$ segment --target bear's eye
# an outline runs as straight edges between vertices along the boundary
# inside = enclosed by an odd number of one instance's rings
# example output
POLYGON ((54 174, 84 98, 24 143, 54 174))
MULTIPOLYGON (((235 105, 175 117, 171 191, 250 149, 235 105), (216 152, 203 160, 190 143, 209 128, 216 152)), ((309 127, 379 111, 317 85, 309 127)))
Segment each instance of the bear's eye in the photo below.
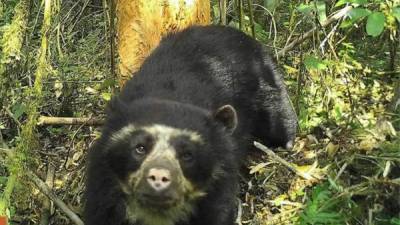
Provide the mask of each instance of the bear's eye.
POLYGON ((183 159, 181 160, 187 161, 191 161, 193 158, 193 154, 189 152, 184 152, 186 153, 183 153, 181 157, 183 159))
POLYGON ((138 155, 142 155, 146 154, 146 150, 145 146, 141 144, 137 144, 135 147, 135 151, 138 155))

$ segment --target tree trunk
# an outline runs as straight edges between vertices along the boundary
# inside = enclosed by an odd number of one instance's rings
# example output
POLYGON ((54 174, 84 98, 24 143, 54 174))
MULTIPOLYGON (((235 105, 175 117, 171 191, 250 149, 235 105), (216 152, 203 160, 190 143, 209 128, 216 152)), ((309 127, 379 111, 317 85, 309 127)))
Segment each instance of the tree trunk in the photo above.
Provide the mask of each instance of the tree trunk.
POLYGON ((168 33, 177 31, 194 24, 208 24, 210 21, 210 2, 203 0, 117 0, 116 10, 116 14, 118 21, 117 26, 118 44, 119 66, 118 80, 121 87, 123 86, 124 82, 130 78, 132 74, 138 70, 143 61, 150 53, 153 48, 157 46, 162 36, 168 33))

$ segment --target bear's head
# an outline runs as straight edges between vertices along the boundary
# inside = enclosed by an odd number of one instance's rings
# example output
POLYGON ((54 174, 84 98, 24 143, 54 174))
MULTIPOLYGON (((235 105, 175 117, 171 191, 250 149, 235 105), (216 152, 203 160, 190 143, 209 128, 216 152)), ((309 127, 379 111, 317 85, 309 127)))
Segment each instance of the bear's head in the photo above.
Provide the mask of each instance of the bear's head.
POLYGON ((187 218, 195 209, 195 202, 207 195, 215 182, 226 173, 233 169, 235 145, 231 135, 237 125, 237 116, 233 107, 229 105, 222 106, 211 112, 188 104, 150 99, 143 99, 127 104, 114 100, 109 109, 109 115, 102 138, 105 159, 118 178, 121 189, 126 196, 127 213, 130 221, 141 221, 145 224, 173 224, 177 221, 187 218))

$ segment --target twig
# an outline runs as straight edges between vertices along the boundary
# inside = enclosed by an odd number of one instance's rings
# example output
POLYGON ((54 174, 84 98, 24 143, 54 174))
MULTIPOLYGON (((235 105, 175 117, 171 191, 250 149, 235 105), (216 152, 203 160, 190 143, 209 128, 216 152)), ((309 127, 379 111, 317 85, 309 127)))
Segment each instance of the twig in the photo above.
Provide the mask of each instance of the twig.
POLYGON ((226 25, 227 23, 227 1, 225 0, 221 0, 219 1, 220 17, 220 21, 221 25, 226 25))
POLYGON ((243 4, 243 0, 237 0, 238 5, 239 21, 239 30, 242 30, 244 25, 243 4))
MULTIPOLYGON (((110 40, 109 45, 110 43, 110 62, 111 76, 114 82, 117 78, 115 71, 116 71, 115 62, 115 22, 115 9, 114 0, 110 0, 109 2, 110 12, 109 20, 110 26, 109 30, 110 40)), ((112 91, 114 94, 114 84, 112 87, 112 91)))
POLYGON ((36 125, 80 125, 95 126, 99 126, 104 124, 104 119, 99 118, 85 117, 54 117, 40 116, 38 120, 38 124, 36 125))
POLYGON ((294 166, 290 163, 283 159, 277 155, 271 150, 267 147, 258 142, 254 141, 253 143, 255 147, 259 149, 265 153, 276 161, 282 164, 301 177, 307 180, 308 180, 310 179, 311 178, 300 171, 294 166))
POLYGON ((1 132, 1 128, 0 130, 0 149, 5 148, 7 147, 3 139, 2 133, 1 132))
MULTIPOLYGON (((52 209, 52 205, 50 199, 47 198, 43 200, 43 204, 40 222, 40 225, 48 225, 49 223, 49 219, 51 215, 52 209)), ((48 185, 49 189, 52 189, 53 187, 53 183, 55 170, 54 166, 50 163, 48 163, 48 167, 46 179, 46 184, 48 185)))
POLYGON ((340 169, 338 173, 334 179, 334 181, 335 183, 342 174, 347 167, 349 165, 346 163, 344 163, 342 167, 340 169))
POLYGON ((253 5, 252 0, 247 0, 248 5, 249 9, 250 19, 250 25, 253 39, 254 37, 255 39, 255 25, 254 18, 253 9, 253 5))
POLYGON ((240 199, 238 197, 237 202, 238 200, 238 206, 237 217, 235 223, 238 225, 242 225, 242 213, 243 215, 242 203, 240 199))
MULTIPOLYGON (((292 41, 289 45, 285 46, 285 47, 277 53, 278 57, 282 56, 287 52, 291 50, 299 44, 301 43, 312 36, 314 32, 318 29, 318 27, 314 27, 296 39, 292 41)), ((346 6, 330 17, 322 23, 321 22, 321 27, 325 27, 336 21, 341 18, 345 16, 353 7, 351 6, 346 6)))
POLYGON ((84 225, 83 221, 61 200, 57 197, 43 181, 35 174, 30 171, 27 171, 28 178, 38 187, 40 191, 44 194, 51 200, 55 203, 55 205, 59 207, 71 220, 74 224, 79 225, 84 225))
POLYGON ((269 15, 271 18, 271 23, 274 30, 274 33, 273 46, 272 46, 276 53, 277 55, 277 49, 278 49, 276 45, 277 36, 277 32, 276 23, 274 18, 274 14, 265 7, 261 5, 257 4, 254 4, 254 6, 259 7, 266 11, 269 15))

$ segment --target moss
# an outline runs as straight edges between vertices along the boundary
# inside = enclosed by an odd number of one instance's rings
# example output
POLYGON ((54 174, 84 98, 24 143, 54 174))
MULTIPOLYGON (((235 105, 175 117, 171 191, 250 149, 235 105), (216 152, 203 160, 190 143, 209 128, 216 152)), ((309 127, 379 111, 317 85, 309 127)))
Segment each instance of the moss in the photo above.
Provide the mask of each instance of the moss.
MULTIPOLYGON (((2 198, 0 200, 0 215, 5 217, 12 193, 17 182, 23 181, 23 170, 26 168, 30 158, 33 149, 36 149, 40 146, 37 138, 36 126, 39 114, 38 109, 43 101, 42 86, 42 80, 46 77, 48 65, 47 57, 48 35, 51 23, 51 0, 45 0, 44 15, 42 30, 42 37, 35 75, 35 81, 34 86, 28 89, 25 93, 26 99, 31 101, 25 105, 29 106, 26 111, 27 115, 27 119, 21 128, 21 134, 13 155, 8 160, 8 168, 10 175, 7 182, 5 190, 2 194, 2 198)), ((5 73, 5 65, 9 63, 10 57, 15 56, 20 54, 20 49, 22 45, 22 40, 23 34, 13 42, 9 42, 5 36, 2 41, 3 49, 7 52, 6 56, 3 56, 0 65, 0 73, 2 80, 2 86, 6 80, 5 73), (18 48, 10 48, 10 46, 14 46, 18 45, 18 48)), ((29 0, 22 0, 16 8, 16 11, 21 7, 24 12, 25 17, 26 15, 27 7, 29 4, 29 0)), ((21 25, 21 20, 17 12, 16 12, 16 23, 21 25)), ((26 18, 24 17, 25 23, 19 28, 23 29, 26 25, 26 18)), ((8 35, 15 34, 15 30, 12 29, 8 35)))
MULTIPOLYGON (((2 104, 5 99, 7 91, 7 84, 9 81, 6 71, 8 65, 12 63, 21 59, 21 49, 27 25, 28 19, 28 12, 29 0, 22 0, 16 5, 14 15, 11 23, 6 25, 1 28, 2 32, 2 37, 0 41, 0 46, 1 50, 0 59, 0 103, 2 104)), ((2 14, 2 7, 0 4, 0 14, 2 14)))

